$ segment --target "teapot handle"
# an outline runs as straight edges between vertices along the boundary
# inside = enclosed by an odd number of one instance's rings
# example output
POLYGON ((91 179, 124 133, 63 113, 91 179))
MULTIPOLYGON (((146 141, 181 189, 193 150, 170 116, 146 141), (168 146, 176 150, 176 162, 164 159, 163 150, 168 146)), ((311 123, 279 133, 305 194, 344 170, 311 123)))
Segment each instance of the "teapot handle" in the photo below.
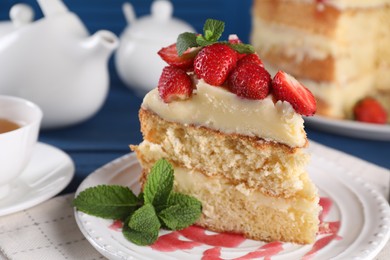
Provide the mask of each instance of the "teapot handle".
POLYGON ((135 12, 133 6, 129 3, 127 2, 123 4, 122 9, 126 20, 128 24, 135 22, 136 18, 135 12))
POLYGON ((62 1, 63 0, 37 0, 42 11, 45 17, 53 16, 59 14, 68 12, 68 9, 62 1))

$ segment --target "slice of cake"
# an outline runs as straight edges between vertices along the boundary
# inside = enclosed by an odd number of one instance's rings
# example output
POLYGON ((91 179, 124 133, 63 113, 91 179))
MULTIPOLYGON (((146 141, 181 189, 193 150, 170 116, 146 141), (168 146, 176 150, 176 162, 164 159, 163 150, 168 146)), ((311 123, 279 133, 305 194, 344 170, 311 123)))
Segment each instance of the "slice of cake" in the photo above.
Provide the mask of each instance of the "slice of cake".
MULTIPOLYGON (((313 92, 318 102, 318 113, 329 117, 354 119, 353 107, 362 99, 368 96, 376 97, 386 108, 390 102, 390 77, 388 72, 390 68, 390 52, 388 47, 390 43, 390 0, 359 1, 341 0, 276 0, 272 1, 254 0, 252 11, 253 22, 251 39, 252 43, 270 70, 280 68, 293 75, 313 92)), ((390 109, 387 116, 390 123, 390 109)))
POLYGON ((162 50, 159 55, 171 65, 164 68, 158 87, 147 94, 144 99, 139 114, 144 141, 137 146, 132 146, 144 170, 141 182, 145 180, 153 164, 160 158, 166 158, 175 168, 175 190, 195 197, 202 202, 202 215, 196 224, 213 231, 239 233, 254 240, 273 241, 277 240, 304 244, 314 242, 319 223, 318 216, 320 210, 317 189, 310 180, 305 168, 309 158, 304 149, 308 144, 301 114, 310 115, 315 112, 315 101, 311 93, 298 82, 284 72, 280 72, 272 79, 257 55, 253 54, 250 46, 242 44, 238 39, 233 37, 228 43, 210 43, 206 46, 196 46, 186 52, 184 57, 176 55, 176 45, 172 45, 162 50))

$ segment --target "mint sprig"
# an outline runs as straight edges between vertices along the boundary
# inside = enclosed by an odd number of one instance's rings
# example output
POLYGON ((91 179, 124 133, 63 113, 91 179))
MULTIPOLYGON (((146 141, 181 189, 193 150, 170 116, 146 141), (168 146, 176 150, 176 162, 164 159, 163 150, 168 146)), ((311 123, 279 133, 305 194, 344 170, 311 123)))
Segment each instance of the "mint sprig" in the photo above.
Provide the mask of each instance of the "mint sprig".
POLYGON ((116 219, 120 219, 124 221, 122 232, 125 237, 132 242, 138 245, 148 245, 152 244, 157 240, 160 228, 163 227, 173 230, 183 229, 193 224, 201 216, 201 203, 194 197, 179 193, 173 192, 174 174, 173 167, 164 159, 159 159, 152 168, 149 174, 143 190, 137 197, 129 188, 116 185, 101 185, 83 190, 73 201, 74 206, 79 210, 88 214, 103 218, 116 219))
POLYGON ((135 211, 138 206, 140 206, 140 201, 133 193, 128 187, 126 187, 115 185, 100 185, 98 186, 89 188, 79 194, 75 200, 74 198, 73 204, 74 206, 85 213, 99 217, 109 219, 118 219, 125 220, 131 213, 135 211))
MULTIPOLYGON (((204 47, 218 42, 224 31, 225 27, 225 22, 213 19, 207 19, 204 25, 203 30, 203 35, 198 35, 194 33, 186 32, 179 35, 177 39, 176 45, 178 56, 182 56, 183 53, 190 48, 197 47, 204 47)), ((252 45, 239 43, 237 44, 231 44, 226 41, 221 41, 221 43, 228 44, 232 48, 238 52, 247 54, 254 53, 254 49, 252 45)))
POLYGON ((207 19, 204 25, 203 30, 203 35, 198 35, 196 39, 197 43, 201 46, 206 46, 214 43, 218 41, 220 37, 221 37, 225 27, 225 23, 221 21, 213 19, 207 19))

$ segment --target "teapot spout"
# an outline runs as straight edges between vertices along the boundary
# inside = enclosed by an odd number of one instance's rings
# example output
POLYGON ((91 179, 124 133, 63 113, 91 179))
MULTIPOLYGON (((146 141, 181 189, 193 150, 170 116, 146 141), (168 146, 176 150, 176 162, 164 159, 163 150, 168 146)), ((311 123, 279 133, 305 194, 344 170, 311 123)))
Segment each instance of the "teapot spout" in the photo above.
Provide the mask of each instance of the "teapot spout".
POLYGON ((91 51, 94 55, 98 56, 102 56, 106 58, 108 58, 114 50, 118 47, 119 43, 119 40, 117 36, 113 33, 109 31, 105 30, 100 30, 93 35, 88 38, 83 44, 84 48, 88 50, 90 55, 91 51))

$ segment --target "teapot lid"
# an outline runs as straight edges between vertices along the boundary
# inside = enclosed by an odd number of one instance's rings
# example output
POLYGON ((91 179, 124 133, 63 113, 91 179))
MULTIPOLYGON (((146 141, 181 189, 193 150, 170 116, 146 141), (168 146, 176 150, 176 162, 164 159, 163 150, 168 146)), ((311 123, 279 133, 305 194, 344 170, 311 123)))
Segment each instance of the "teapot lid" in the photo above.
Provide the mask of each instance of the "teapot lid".
MULTIPOLYGON (((190 25, 183 21, 172 17, 173 10, 173 6, 170 1, 162 0, 157 0, 152 3, 151 10, 151 15, 140 17, 142 18, 136 19, 133 17, 127 20, 131 22, 130 26, 126 29, 126 35, 128 35, 138 39, 158 40, 165 39, 163 40, 172 39, 174 42, 176 39, 178 34, 185 32, 193 32, 195 31, 190 25)), ((130 4, 126 3, 124 7, 125 15, 130 10, 125 10, 125 8, 129 8, 130 4)))

